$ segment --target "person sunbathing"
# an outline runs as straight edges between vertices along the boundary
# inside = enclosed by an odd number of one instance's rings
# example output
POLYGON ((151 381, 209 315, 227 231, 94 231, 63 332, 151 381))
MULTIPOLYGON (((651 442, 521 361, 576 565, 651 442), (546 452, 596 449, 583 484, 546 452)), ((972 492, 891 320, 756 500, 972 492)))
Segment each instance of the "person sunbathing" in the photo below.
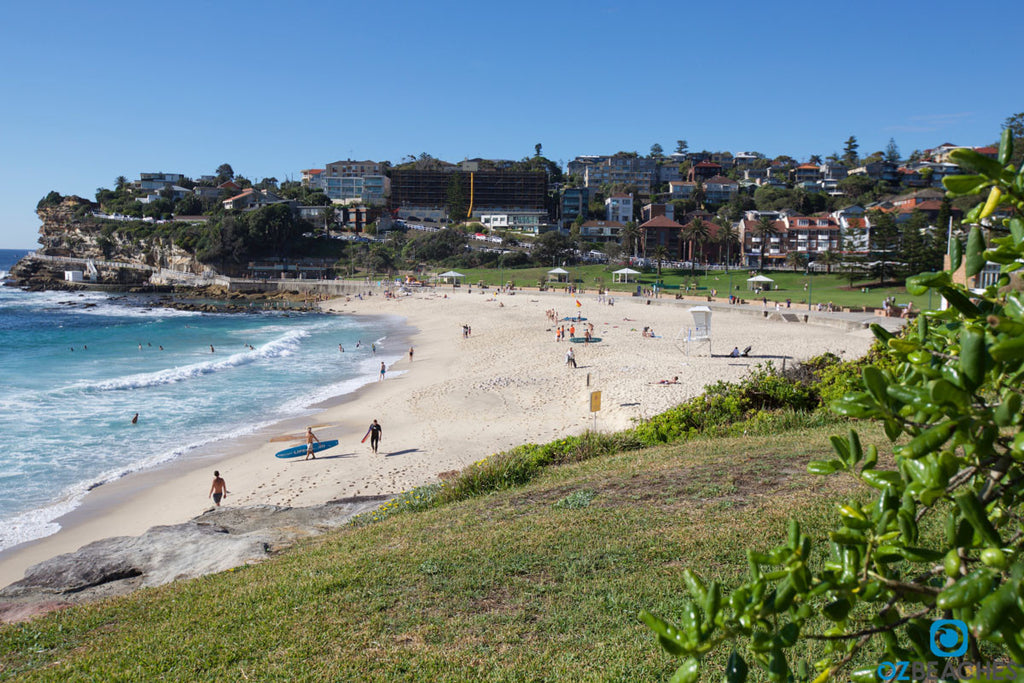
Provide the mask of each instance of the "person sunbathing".
POLYGON ((679 380, 678 376, 674 376, 671 380, 660 380, 657 384, 665 385, 670 384, 678 384, 679 380))

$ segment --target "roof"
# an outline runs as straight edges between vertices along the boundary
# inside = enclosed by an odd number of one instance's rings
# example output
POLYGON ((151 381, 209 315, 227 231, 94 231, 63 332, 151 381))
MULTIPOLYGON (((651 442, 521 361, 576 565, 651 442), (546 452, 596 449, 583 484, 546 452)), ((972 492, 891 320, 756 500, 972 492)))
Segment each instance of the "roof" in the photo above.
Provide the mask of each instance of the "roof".
POLYGON ((985 146, 983 147, 977 147, 973 150, 981 154, 998 154, 998 148, 994 146, 985 146))
POLYGON ((725 184, 738 185, 737 182, 725 176, 717 175, 710 178, 705 181, 705 185, 712 184, 725 184))
POLYGON ((805 169, 820 170, 819 166, 815 164, 805 163, 796 167, 799 169, 805 169))
POLYGON ((583 223, 581 227, 602 227, 621 228, 625 226, 621 222, 601 220, 591 220, 583 223))
POLYGON ((316 175, 323 173, 325 169, 308 169, 302 171, 303 174, 316 175))
POLYGON ((682 225, 671 219, 659 215, 640 225, 639 228, 672 228, 681 229, 682 225))
POLYGON ((721 168, 721 165, 713 162, 707 161, 701 161, 693 167, 696 168, 704 167, 705 168, 710 167, 714 167, 721 168))
POLYGON ((628 194, 622 193, 615 193, 617 194, 612 194, 610 198, 628 199, 632 199, 632 196, 628 194))

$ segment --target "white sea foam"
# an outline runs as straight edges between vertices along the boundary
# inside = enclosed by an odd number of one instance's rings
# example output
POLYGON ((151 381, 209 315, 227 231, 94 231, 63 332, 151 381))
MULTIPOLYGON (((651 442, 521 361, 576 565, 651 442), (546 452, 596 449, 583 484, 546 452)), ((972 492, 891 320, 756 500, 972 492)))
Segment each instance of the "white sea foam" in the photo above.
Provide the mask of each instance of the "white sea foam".
POLYGON ((97 487, 121 478, 132 473, 146 469, 174 459, 202 447, 221 441, 228 441, 242 437, 274 424, 273 420, 239 426, 226 432, 219 431, 209 436, 139 460, 124 467, 107 471, 87 481, 76 482, 62 490, 56 497, 56 502, 46 506, 21 513, 0 525, 0 552, 19 544, 49 536, 61 530, 56 520, 77 508, 86 494, 97 487))
POLYGON ((146 373, 140 373, 97 382, 78 382, 65 388, 69 390, 81 390, 89 392, 96 392, 137 389, 181 382, 266 359, 288 356, 295 352, 302 339, 310 335, 304 330, 292 330, 281 337, 265 344, 253 351, 238 352, 220 360, 203 362, 146 373))

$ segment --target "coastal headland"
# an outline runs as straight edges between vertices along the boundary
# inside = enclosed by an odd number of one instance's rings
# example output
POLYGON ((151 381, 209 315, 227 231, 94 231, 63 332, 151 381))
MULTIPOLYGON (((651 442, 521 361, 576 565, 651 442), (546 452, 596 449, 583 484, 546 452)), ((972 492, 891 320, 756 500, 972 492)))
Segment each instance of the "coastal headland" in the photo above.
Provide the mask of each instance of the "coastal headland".
POLYGON ((183 524, 202 514, 208 523, 230 509, 237 518, 239 508, 307 508, 339 501, 372 501, 426 483, 494 453, 524 443, 540 443, 595 428, 604 432, 623 429, 700 393, 707 384, 740 378, 759 364, 792 364, 828 351, 846 359, 862 356, 874 339, 864 324, 871 316, 827 313, 799 314, 762 312, 761 307, 712 303, 711 345, 683 342, 694 321, 688 309, 707 301, 616 297, 613 304, 592 294, 526 291, 497 293, 491 288, 424 288, 394 299, 378 296, 339 298, 321 304, 325 310, 343 314, 403 316, 416 331, 409 340, 388 342, 401 345, 402 359, 389 367, 383 380, 319 407, 323 411, 307 420, 282 422, 263 432, 219 445, 218 455, 183 459, 103 485, 89 494, 82 506, 61 520, 59 533, 0 553, 0 586, 20 580, 30 566, 105 538, 139 535, 154 526, 183 524), (339 439, 340 445, 311 460, 274 458, 275 451, 298 441, 308 422, 321 439, 339 439), (213 469, 225 476, 230 494, 216 512, 207 496, 213 469), (556 328, 575 326, 578 338, 592 325, 592 343, 556 341, 556 328), (361 439, 374 418, 384 427, 377 455, 361 439), (590 412, 592 391, 601 391, 600 412, 590 412), (732 348, 751 348, 748 357, 730 357, 732 348), (566 352, 573 349, 576 368, 567 365, 566 352))

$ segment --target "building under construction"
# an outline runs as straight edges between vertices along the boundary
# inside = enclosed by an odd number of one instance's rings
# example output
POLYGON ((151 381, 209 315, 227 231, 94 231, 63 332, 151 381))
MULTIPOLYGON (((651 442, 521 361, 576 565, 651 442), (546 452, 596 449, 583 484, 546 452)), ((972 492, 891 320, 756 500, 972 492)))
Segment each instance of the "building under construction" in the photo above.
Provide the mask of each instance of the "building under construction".
POLYGON ((453 177, 458 177, 467 206, 474 210, 483 209, 525 209, 544 210, 547 190, 547 174, 542 171, 486 171, 472 172, 460 170, 443 171, 439 170, 392 170, 391 175, 391 208, 425 207, 439 208, 447 205, 448 189, 453 177))

